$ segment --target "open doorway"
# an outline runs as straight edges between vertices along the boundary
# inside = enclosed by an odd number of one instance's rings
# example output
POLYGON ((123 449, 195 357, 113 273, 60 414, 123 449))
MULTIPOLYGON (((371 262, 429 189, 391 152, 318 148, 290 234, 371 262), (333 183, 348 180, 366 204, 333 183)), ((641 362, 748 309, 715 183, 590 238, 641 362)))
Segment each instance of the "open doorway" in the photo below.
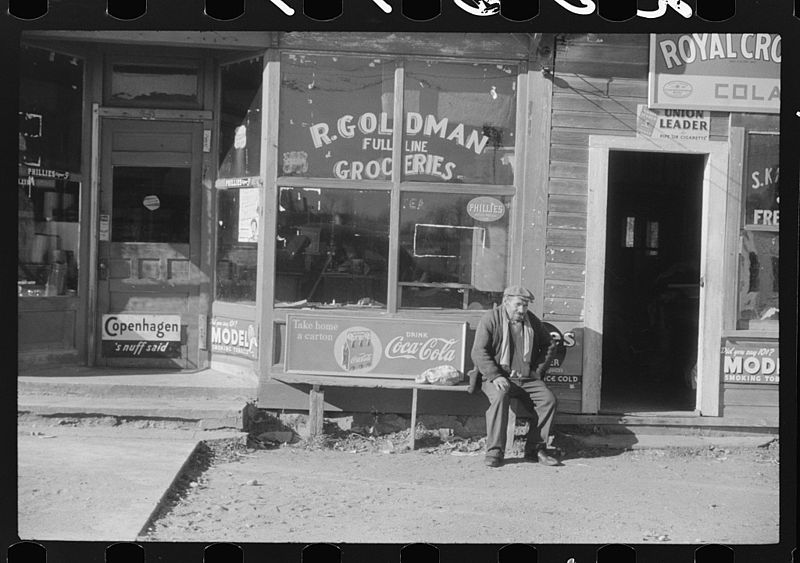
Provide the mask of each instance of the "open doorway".
POLYGON ((695 409, 699 309, 703 178, 706 155, 656 152, 610 150, 608 159, 608 200, 604 294, 601 411, 611 413, 690 411, 695 409))

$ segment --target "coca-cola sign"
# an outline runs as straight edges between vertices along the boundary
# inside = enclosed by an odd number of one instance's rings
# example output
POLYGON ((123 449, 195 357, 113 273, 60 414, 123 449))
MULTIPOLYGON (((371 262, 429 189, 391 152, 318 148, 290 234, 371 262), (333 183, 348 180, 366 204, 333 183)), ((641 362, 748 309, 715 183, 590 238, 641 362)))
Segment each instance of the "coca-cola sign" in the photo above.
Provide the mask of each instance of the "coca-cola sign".
POLYGON ((394 338, 388 343, 384 352, 386 357, 392 359, 399 358, 425 360, 433 360, 445 362, 452 362, 455 357, 455 346, 458 339, 432 338, 428 338, 424 341, 417 339, 408 339, 402 335, 394 338))
POLYGON ((463 373, 465 365, 465 344, 466 324, 462 322, 407 319, 333 317, 329 315, 290 313, 287 317, 286 342, 284 365, 287 372, 313 374, 381 377, 403 379, 410 379, 430 368, 448 365, 463 373))

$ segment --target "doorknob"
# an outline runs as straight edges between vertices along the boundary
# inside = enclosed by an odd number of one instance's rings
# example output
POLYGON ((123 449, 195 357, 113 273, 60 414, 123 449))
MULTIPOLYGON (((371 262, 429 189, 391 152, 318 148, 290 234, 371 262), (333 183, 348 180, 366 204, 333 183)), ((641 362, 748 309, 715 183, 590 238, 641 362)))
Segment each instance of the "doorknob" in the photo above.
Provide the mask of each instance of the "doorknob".
POLYGON ((107 260, 104 258, 99 258, 98 263, 98 279, 103 280, 108 280, 108 273, 107 260))
POLYGON ((704 276, 701 276, 699 282, 699 287, 704 288, 705 282, 704 276))

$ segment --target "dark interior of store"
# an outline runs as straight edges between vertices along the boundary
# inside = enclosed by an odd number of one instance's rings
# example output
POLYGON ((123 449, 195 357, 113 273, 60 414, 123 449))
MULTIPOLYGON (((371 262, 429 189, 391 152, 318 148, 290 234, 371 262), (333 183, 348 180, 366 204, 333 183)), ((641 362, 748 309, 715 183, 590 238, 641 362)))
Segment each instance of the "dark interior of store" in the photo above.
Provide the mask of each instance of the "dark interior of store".
POLYGON ((626 151, 612 151, 609 156, 608 196, 601 399, 601 413, 632 413, 694 411, 696 388, 703 172, 705 160, 703 155, 626 151))

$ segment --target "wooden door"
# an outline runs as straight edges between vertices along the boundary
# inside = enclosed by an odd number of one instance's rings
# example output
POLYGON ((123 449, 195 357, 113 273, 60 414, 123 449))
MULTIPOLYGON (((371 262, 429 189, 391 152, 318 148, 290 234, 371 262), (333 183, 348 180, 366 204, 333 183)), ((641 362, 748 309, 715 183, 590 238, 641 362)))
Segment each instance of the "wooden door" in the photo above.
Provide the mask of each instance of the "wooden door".
POLYGON ((101 341, 97 349, 97 365, 189 369, 200 366, 198 339, 199 319, 200 285, 204 276, 200 268, 200 168, 202 153, 202 127, 201 123, 110 119, 102 121, 100 217, 98 251, 98 333, 101 341))

